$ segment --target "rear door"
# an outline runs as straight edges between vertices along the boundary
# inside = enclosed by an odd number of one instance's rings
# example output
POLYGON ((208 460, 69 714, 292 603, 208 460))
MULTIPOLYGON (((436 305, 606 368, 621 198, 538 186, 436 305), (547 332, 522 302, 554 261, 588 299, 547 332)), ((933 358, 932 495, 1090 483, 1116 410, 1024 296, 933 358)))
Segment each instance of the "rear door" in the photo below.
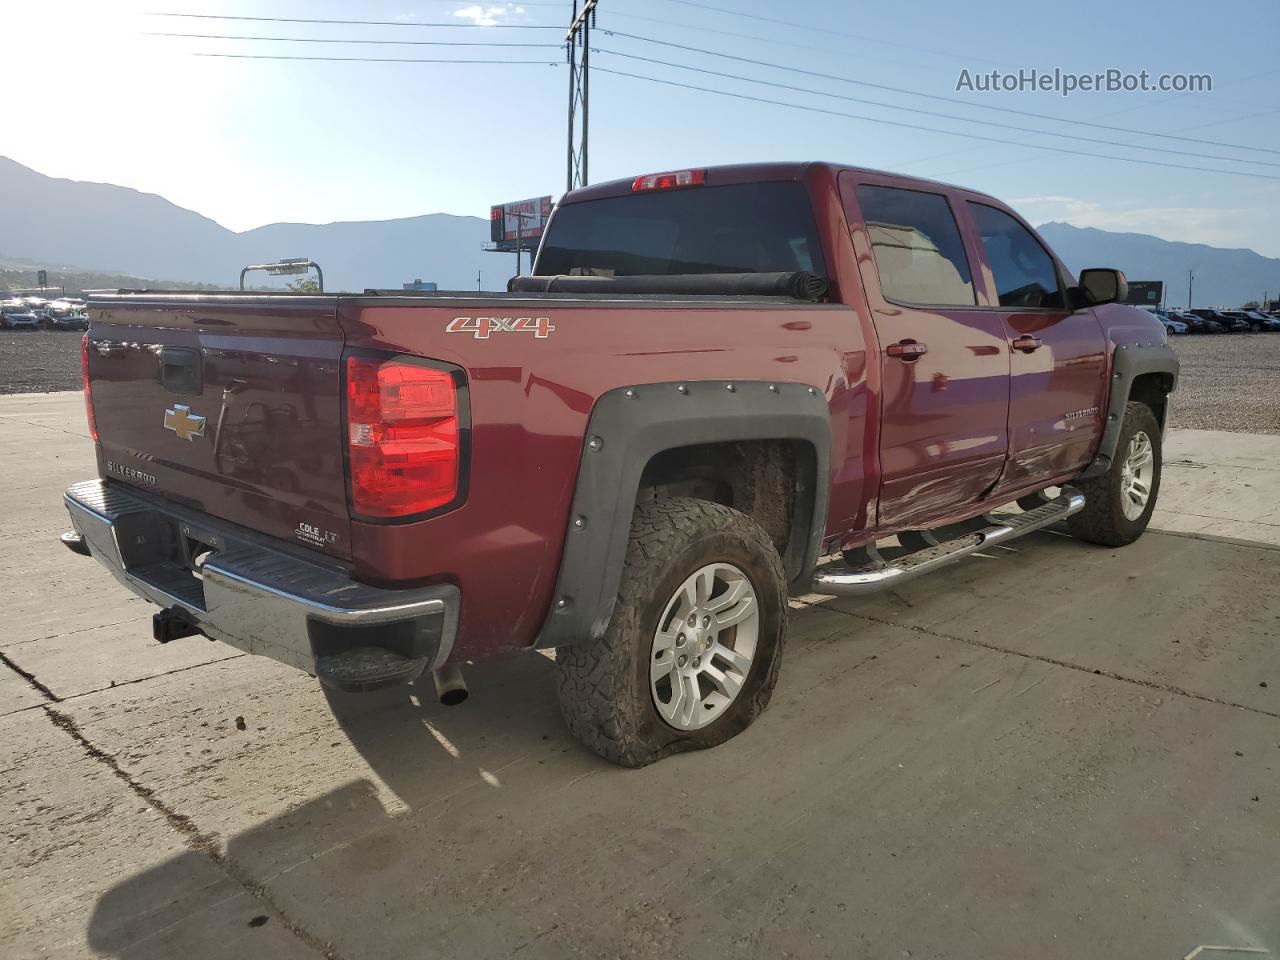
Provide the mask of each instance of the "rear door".
POLYGON ((343 337, 336 318, 336 298, 124 296, 95 301, 89 341, 88 364, 103 476, 133 485, 230 522, 341 557, 349 556, 340 373, 343 337))
POLYGON ((1008 211, 988 202, 969 200, 964 205, 978 239, 987 294, 1005 325, 1011 368, 1009 420, 1009 462, 995 494, 1071 473, 1088 464, 1101 434, 1105 412, 1107 344, 1101 326, 1090 309, 1071 310, 1067 305, 1067 284, 1054 257, 1028 227, 1008 211))
POLYGON ((979 304, 971 265, 977 258, 959 227, 950 195, 945 190, 929 191, 891 179, 847 170, 840 175, 840 187, 878 340, 882 376, 880 457, 882 474, 878 511, 880 527, 907 528, 959 510, 979 500, 999 478, 1008 449, 1009 359, 1003 324, 995 312, 979 304))

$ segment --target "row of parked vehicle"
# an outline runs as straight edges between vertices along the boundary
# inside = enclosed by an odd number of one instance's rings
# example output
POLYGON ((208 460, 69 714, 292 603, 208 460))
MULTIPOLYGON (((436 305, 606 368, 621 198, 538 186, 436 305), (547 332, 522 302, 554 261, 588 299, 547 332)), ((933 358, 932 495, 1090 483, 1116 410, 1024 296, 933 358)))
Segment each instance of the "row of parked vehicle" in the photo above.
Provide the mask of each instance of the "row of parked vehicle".
POLYGON ((84 300, 69 298, 49 299, 37 296, 28 296, 0 300, 0 324, 5 329, 83 330, 88 328, 89 323, 84 300))
POLYGON ((1190 311, 1153 309, 1152 312, 1161 320, 1169 334, 1244 332, 1280 332, 1280 311, 1267 311, 1259 309, 1246 309, 1234 310, 1198 308, 1190 311))

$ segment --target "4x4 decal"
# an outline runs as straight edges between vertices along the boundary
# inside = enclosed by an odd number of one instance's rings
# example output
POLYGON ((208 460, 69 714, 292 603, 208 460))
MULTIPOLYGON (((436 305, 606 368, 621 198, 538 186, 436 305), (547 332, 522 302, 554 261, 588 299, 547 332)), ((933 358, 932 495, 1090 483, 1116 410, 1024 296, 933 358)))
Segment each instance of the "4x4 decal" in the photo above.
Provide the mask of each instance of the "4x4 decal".
POLYGON ((476 339, 487 339, 494 333, 520 332, 531 333, 538 339, 546 339, 555 329, 548 317, 457 317, 450 321, 446 327, 446 333, 470 333, 476 339))

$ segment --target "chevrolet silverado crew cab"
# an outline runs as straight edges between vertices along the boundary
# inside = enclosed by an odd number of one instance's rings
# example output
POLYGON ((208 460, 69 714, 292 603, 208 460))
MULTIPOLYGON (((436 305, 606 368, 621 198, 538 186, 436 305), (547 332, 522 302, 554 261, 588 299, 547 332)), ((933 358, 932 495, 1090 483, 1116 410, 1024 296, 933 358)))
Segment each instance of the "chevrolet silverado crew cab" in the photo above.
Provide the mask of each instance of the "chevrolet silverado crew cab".
POLYGON ((458 665, 505 651, 554 647, 560 703, 571 732, 611 761, 638 766, 676 751, 715 745, 742 731, 766 706, 780 673, 790 593, 859 594, 888 588, 997 543, 1058 522, 1086 542, 1121 547, 1145 531, 1160 487, 1162 433, 1178 366, 1157 318, 1127 305, 1119 271, 1085 270, 1077 281, 1019 215, 994 198, 961 188, 825 163, 786 163, 684 170, 589 186, 563 196, 550 219, 532 271, 502 293, 204 294, 127 291, 94 297, 84 347, 85 398, 100 474, 67 490, 68 546, 99 559, 127 588, 157 604, 156 638, 199 634, 296 666, 333 688, 356 691, 433 674, 446 702, 465 696, 458 665))

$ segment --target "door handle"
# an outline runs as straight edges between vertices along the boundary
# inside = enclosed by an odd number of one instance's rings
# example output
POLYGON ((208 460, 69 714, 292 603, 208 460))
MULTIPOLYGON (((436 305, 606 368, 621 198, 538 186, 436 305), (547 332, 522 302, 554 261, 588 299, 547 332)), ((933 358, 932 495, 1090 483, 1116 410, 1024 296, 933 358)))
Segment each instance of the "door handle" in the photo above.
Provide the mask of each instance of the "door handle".
POLYGON ((1042 340, 1030 335, 1023 335, 1014 339, 1011 343, 1013 349, 1026 353, 1031 353, 1038 349, 1043 345, 1042 340))
POLYGON ((890 344, 885 351, 888 356, 898 358, 906 362, 913 362, 928 352, 926 344, 910 339, 905 339, 896 343, 890 344))

